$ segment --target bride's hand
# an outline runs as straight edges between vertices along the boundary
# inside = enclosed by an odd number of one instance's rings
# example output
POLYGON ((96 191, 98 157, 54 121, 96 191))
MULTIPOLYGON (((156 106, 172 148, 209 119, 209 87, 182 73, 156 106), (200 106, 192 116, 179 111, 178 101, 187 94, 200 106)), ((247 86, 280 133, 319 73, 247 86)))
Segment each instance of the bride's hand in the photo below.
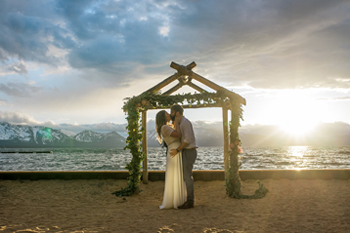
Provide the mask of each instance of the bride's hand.
POLYGON ((172 158, 175 157, 177 153, 178 153, 176 149, 172 149, 171 148, 170 155, 172 158))

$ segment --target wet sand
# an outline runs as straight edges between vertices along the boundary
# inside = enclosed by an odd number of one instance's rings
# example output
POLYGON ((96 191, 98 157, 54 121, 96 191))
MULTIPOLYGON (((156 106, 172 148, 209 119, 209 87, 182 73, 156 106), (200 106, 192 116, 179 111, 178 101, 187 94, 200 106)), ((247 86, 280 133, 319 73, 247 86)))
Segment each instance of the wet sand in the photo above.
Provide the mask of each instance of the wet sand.
MULTIPOLYGON (((0 180, 0 232, 162 232, 201 232, 205 233, 254 232, 339 232, 350 233, 350 180, 303 180, 289 180, 285 179, 277 180, 267 179, 261 181, 269 190, 267 196, 261 199, 254 200, 234 199, 230 198, 226 195, 224 181, 195 181, 195 208, 186 210, 158 210, 162 200, 164 181, 158 181, 140 184, 141 194, 120 198, 110 194, 126 185, 127 180, 40 180, 36 181, 24 180, 0 180)), ((243 186, 242 190, 243 194, 253 194, 258 186, 255 180, 247 180, 242 182, 243 186)))

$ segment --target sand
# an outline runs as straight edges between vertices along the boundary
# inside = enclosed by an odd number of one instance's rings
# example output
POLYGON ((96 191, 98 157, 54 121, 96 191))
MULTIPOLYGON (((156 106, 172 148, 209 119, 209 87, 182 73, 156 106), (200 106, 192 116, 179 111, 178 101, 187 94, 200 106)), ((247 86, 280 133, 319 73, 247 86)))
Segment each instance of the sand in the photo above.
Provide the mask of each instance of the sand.
MULTIPOLYGON (((350 232, 350 180, 261 180, 270 191, 265 198, 254 200, 232 199, 225 195, 224 181, 195 181, 195 208, 186 210, 158 210, 162 200, 164 181, 158 181, 140 185, 141 193, 130 197, 118 198, 110 193, 126 186, 126 180, 109 180, 40 180, 36 181, 22 180, 12 181, 0 179, 0 232, 162 232, 204 232, 208 233, 251 232, 350 232)), ((253 194, 257 186, 256 181, 252 180, 241 182, 244 186, 242 190, 244 194, 253 194)))

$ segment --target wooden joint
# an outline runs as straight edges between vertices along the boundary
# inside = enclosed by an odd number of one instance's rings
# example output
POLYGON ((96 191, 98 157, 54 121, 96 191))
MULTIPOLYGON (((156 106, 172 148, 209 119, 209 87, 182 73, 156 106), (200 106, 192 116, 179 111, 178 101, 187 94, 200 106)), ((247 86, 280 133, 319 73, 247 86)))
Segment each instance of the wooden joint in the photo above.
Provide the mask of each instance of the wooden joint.
POLYGON ((187 84, 187 83, 191 82, 191 78, 187 76, 181 76, 178 80, 179 82, 183 84, 187 84))
POLYGON ((223 102, 225 102, 225 105, 224 105, 227 109, 232 110, 232 108, 231 101, 228 99, 227 99, 223 102))
POLYGON ((192 70, 196 65, 196 64, 194 61, 192 62, 186 66, 180 65, 174 62, 171 62, 170 67, 176 69, 178 72, 180 76, 189 76, 193 73, 192 70))
POLYGON ((180 65, 178 69, 177 68, 179 74, 183 76, 188 76, 192 75, 193 71, 190 70, 186 67, 182 65, 180 65))

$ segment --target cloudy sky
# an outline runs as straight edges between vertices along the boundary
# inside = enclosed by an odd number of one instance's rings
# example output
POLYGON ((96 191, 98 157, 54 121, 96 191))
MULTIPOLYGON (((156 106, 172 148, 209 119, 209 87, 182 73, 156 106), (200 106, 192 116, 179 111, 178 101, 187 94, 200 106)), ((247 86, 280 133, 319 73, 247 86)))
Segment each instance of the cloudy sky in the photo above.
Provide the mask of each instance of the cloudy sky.
MULTIPOLYGON (((122 124, 126 122, 122 107, 124 98, 140 94, 176 72, 169 66, 172 61, 185 65, 195 60, 197 66, 192 70, 216 83, 243 96, 247 101, 244 111, 243 125, 279 125, 285 127, 307 127, 317 122, 344 122, 350 125, 350 2, 346 0, 265 0, 189 1, 170 0, 118 1, 106 0, 102 1, 38 0, 32 1, 0 0, 0 121, 7 121, 16 124, 38 124, 52 126, 63 124, 103 124, 107 128, 109 123, 122 124)), ((193 121, 221 121, 221 109, 202 109, 198 110, 185 110, 185 115, 193 121)), ((156 112, 150 111, 148 116, 152 120, 156 112)), ((185 88, 179 93, 191 91, 185 88)))

